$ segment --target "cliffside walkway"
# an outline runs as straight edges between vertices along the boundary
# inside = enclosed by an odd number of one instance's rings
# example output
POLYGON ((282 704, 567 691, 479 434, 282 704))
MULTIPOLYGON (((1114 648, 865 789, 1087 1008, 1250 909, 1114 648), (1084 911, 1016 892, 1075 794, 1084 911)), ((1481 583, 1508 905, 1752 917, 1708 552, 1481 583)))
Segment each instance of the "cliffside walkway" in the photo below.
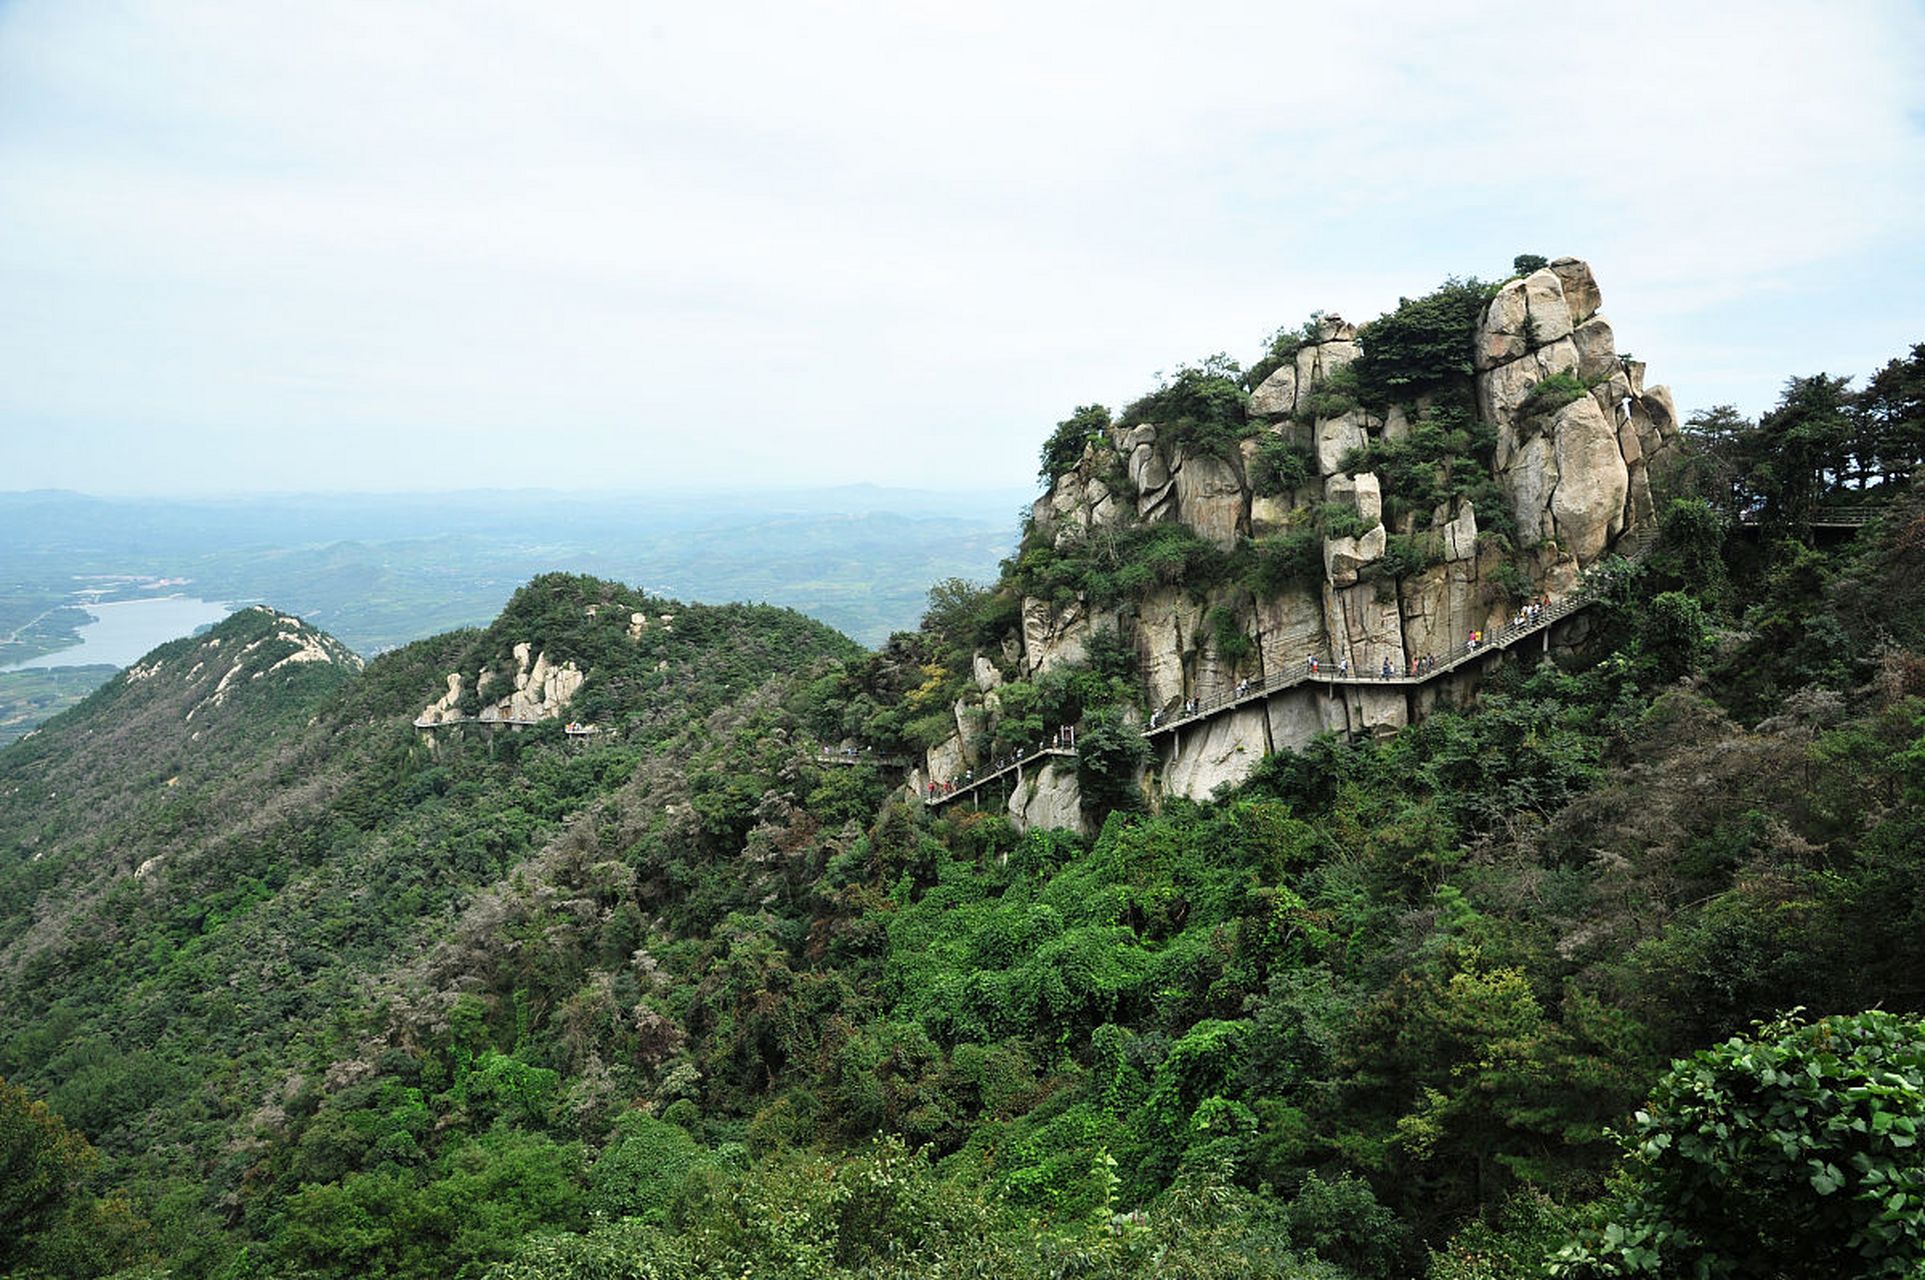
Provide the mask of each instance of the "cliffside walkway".
POLYGON ((418 717, 412 722, 415 729, 432 730, 441 728, 478 726, 483 727, 508 726, 513 727, 527 727, 548 723, 545 719, 500 717, 470 717, 464 716, 436 720, 425 717, 418 717))
MULTIPOLYGON (((1320 657, 1317 670, 1311 672, 1308 663, 1248 683, 1238 690, 1202 701, 1196 708, 1146 730, 1142 736, 1153 741, 1293 687, 1309 684, 1337 687, 1385 688, 1419 686, 1468 666, 1496 651, 1511 649, 1526 638, 1543 632, 1547 648, 1549 627, 1593 603, 1596 595, 1590 586, 1581 589, 1543 608, 1536 616, 1488 635, 1476 648, 1462 650, 1419 673, 1395 672, 1387 678, 1373 672, 1354 672, 1339 676, 1334 662, 1320 657)), ((1629 536, 1618 554, 1634 562, 1642 561, 1656 541, 1656 530, 1647 524, 1629 536)))
MULTIPOLYGON (((1821 509, 1810 514, 1806 519, 1792 522, 1814 528, 1860 528, 1884 512, 1888 508, 1877 505, 1857 505, 1821 509)), ((1752 528, 1759 527, 1763 522, 1755 515, 1740 517, 1740 527, 1752 528)))
POLYGON ((1075 759, 1078 753, 1073 745, 1066 745, 1053 740, 1047 744, 1020 755, 965 783, 952 784, 940 794, 925 792, 923 799, 929 807, 938 807, 980 792, 982 788, 1000 779, 1009 779, 1020 783, 1022 769, 1029 764, 1052 757, 1075 759))
POLYGON ((866 749, 860 752, 840 751, 824 747, 818 753, 817 762, 821 764, 851 767, 866 764, 894 768, 907 768, 913 763, 907 756, 877 753, 866 749))

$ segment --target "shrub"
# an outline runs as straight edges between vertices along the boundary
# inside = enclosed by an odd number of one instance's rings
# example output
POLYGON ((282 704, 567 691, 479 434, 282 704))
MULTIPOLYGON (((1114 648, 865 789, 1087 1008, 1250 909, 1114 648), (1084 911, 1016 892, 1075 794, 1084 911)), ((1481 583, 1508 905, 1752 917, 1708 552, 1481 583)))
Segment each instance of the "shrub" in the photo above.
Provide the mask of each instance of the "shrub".
POLYGON ((1042 448, 1038 478, 1046 486, 1052 485, 1056 477, 1074 469, 1080 460, 1087 444, 1093 441, 1104 441, 1112 419, 1109 410, 1100 404, 1079 406, 1069 418, 1059 423, 1042 448))
POLYGON ((1227 606, 1220 604, 1212 607, 1207 618, 1217 652, 1222 659, 1233 666, 1239 665, 1253 652, 1254 644, 1241 627, 1236 611, 1227 606))
POLYGON ((1549 415, 1587 394, 1588 386, 1573 373, 1561 372, 1549 376, 1533 386, 1517 410, 1520 419, 1549 415))
POLYGON ((1398 578, 1421 572, 1441 561, 1431 553, 1428 539, 1414 535, 1392 535, 1388 538, 1385 553, 1372 567, 1379 576, 1398 578))
POLYGON ((1263 437, 1250 466, 1250 480, 1254 493, 1261 497, 1281 496, 1308 485, 1317 474, 1314 456, 1309 449, 1277 435, 1270 434, 1263 437))
POLYGON ((1227 459, 1233 456, 1239 443, 1250 431, 1246 411, 1249 395, 1240 382, 1240 370, 1235 361, 1220 353, 1194 365, 1181 367, 1158 388, 1125 408, 1120 420, 1122 427, 1155 422, 1163 441, 1194 451, 1227 459))
POLYGON ((1271 337, 1264 355, 1244 374, 1243 383, 1246 389, 1253 390, 1279 368, 1294 361, 1298 351, 1314 338, 1321 313, 1317 313, 1298 326, 1281 328, 1271 337))
POLYGON ((1372 526, 1365 522, 1355 508, 1345 503, 1334 502, 1323 505, 1318 521, 1326 538, 1358 537, 1366 533, 1372 526))
POLYGON ((1477 323, 1495 287, 1477 280, 1451 277, 1432 293, 1416 299, 1401 299, 1396 310, 1362 327, 1358 334, 1363 353, 1353 365, 1359 400, 1374 409, 1466 385, 1473 374, 1472 361, 1477 323))
POLYGON ((1925 1118, 1925 1025, 1878 1010, 1802 1024, 1789 1017, 1675 1063, 1658 1084, 1627 1138, 1626 1193, 1610 1221, 1593 1240, 1561 1250, 1553 1270, 1557 1275, 1752 1275, 1762 1259, 1781 1277, 1915 1276, 1925 1264, 1925 1118))
POLYGON ((1275 595, 1293 586, 1319 580, 1323 572, 1322 538, 1315 529, 1306 527, 1254 540, 1242 577, 1245 584, 1260 595, 1275 595))

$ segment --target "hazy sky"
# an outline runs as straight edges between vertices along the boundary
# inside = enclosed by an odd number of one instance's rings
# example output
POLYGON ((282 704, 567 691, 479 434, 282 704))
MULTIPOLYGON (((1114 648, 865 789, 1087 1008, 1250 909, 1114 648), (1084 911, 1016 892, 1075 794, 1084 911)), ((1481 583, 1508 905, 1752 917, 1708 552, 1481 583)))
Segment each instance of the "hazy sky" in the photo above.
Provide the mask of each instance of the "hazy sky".
POLYGON ((155 492, 876 481, 929 486, 1024 484, 1048 428, 1080 402, 1125 403, 1171 366, 1223 349, 1248 362, 1274 329, 1324 307, 1361 321, 1452 274, 1503 275, 1518 252, 1588 257, 1620 339, 1688 409, 1728 401, 1755 413, 1790 373, 1865 373, 1925 337, 1925 8, 1913 3, 1562 4, 1022 3, 520 3, 309 0, 0 0, 0 486, 155 492))

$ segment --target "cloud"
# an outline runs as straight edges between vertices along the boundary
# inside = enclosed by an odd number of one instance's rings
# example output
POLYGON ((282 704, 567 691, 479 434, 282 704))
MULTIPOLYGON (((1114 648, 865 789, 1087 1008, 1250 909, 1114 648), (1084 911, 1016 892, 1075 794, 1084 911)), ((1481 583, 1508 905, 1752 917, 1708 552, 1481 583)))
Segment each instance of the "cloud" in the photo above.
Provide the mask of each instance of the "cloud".
POLYGON ((28 2, 0 8, 0 416, 0 469, 24 483, 100 488, 396 487, 500 483, 520 465, 546 485, 781 479, 1020 483, 1047 427, 1076 403, 1135 395, 1155 370, 1221 348, 1248 357, 1266 332, 1322 306, 1365 317, 1451 273, 1501 273, 1515 252, 1580 252, 1596 265, 1621 337, 1692 405, 1733 398, 1756 408, 1813 347, 1784 316, 1828 314, 1827 343, 1859 373, 1918 338, 1900 300, 1919 285, 1921 17, 1902 5, 1618 6, 1607 13, 1518 5, 1480 6, 1475 23, 1439 6, 1071 5, 196 4, 28 2))

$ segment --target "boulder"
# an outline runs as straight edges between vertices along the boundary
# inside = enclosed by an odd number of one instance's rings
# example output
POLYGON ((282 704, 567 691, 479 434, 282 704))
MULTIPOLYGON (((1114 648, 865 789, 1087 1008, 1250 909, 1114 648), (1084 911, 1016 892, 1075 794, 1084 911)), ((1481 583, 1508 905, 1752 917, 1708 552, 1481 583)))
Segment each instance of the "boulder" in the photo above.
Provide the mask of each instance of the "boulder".
POLYGON ((1128 455, 1128 470, 1132 482, 1140 494, 1161 489, 1171 481, 1167 463, 1152 441, 1140 441, 1133 446, 1128 455))
POLYGON ((1408 438, 1412 431, 1412 424, 1409 416, 1402 405, 1393 404, 1386 413, 1381 430, 1382 438, 1387 442, 1393 443, 1408 438))
POLYGON ((982 653, 978 652, 972 658, 972 675, 980 692, 987 694, 1001 687, 1003 679, 995 664, 982 653))
POLYGON ((1008 804, 1008 817, 1021 830, 1066 829, 1086 834, 1080 799, 1080 791, 1075 766, 1050 759, 1031 774, 1027 769, 1021 784, 1013 787, 1008 804))
POLYGON ((1369 563, 1381 558, 1387 546, 1387 532, 1381 522, 1361 536, 1326 538, 1324 544, 1326 576, 1331 584, 1341 587, 1349 586, 1357 582, 1360 570, 1369 563))
POLYGON ((1316 342, 1321 345, 1333 342, 1354 343, 1357 333, 1356 327, 1348 322, 1339 314, 1331 312, 1318 317, 1316 325, 1316 342))
POLYGON ((1550 498, 1558 483, 1557 456, 1551 440, 1545 433, 1536 433, 1515 448, 1504 476, 1518 530, 1519 547, 1527 549, 1555 536, 1555 529, 1550 517, 1550 498))
POLYGON ((1235 468, 1226 461, 1208 454, 1184 454, 1175 469, 1177 518, 1223 550, 1233 549, 1237 542, 1243 513, 1243 489, 1235 468))
POLYGON ((1576 324, 1581 324, 1599 312, 1602 306, 1601 293, 1587 263, 1569 256, 1554 259, 1548 268, 1557 275, 1572 321, 1576 324))
POLYGON ((1594 399, 1584 396, 1560 409, 1550 425, 1558 479, 1549 499, 1559 545, 1585 565, 1599 557, 1622 526, 1628 483, 1627 465, 1619 449, 1616 427, 1606 420, 1594 399))
POLYGON ((1662 439, 1668 441, 1679 433, 1679 419, 1670 388, 1663 385, 1654 385, 1642 393, 1646 411, 1662 439))
POLYGON ((960 781, 966 768, 962 744, 959 737, 951 736, 932 746, 925 754, 928 778, 936 782, 960 781))
POLYGON ((1526 329, 1528 314, 1522 281, 1512 281, 1504 286, 1494 295, 1481 317, 1474 357, 1475 368, 1482 371, 1516 359, 1527 352, 1526 329))
POLYGON ((1440 506, 1433 516, 1433 530, 1437 533, 1437 553, 1446 561, 1472 560, 1477 554, 1478 529, 1474 504, 1466 497, 1455 501, 1456 514, 1449 517, 1449 505, 1440 506))
POLYGON ((1366 524, 1381 524, 1382 506, 1381 486, 1376 473, 1362 472, 1354 476, 1354 493, 1352 499, 1359 516, 1366 524))
POLYGON ((1581 359, 1574 338, 1568 335, 1540 348, 1535 354, 1541 377, 1547 377, 1560 373, 1577 373, 1581 359))
POLYGON ((1338 417, 1319 420, 1316 424, 1315 447, 1320 473, 1327 476, 1341 471, 1346 457, 1354 450, 1363 448, 1368 442, 1362 411, 1354 409, 1338 417))
POLYGON ((1259 496, 1252 498, 1250 512, 1251 533, 1254 538, 1279 531, 1286 526, 1295 507, 1288 498, 1259 496))
POLYGON ((1577 355, 1577 373, 1588 383, 1604 379, 1616 371, 1618 366, 1613 332, 1608 322, 1601 317, 1595 317, 1579 325, 1572 335, 1577 355))
POLYGON ((1369 472, 1361 472, 1353 475, 1342 473, 1328 477, 1325 482, 1325 499, 1326 503, 1341 504, 1352 508, 1367 525, 1381 523, 1381 488, 1377 475, 1369 472))
POLYGON ((1497 427, 1499 435, 1495 465, 1501 470, 1508 465, 1511 451, 1515 448, 1515 434, 1512 429, 1517 410, 1543 375, 1536 359, 1519 359, 1480 374, 1476 379, 1480 417, 1497 427))
POLYGON ((964 760, 969 767, 981 766, 979 744, 983 742, 987 728, 987 714, 982 706, 959 699, 953 704, 952 714, 964 760))
MULTIPOLYGON (((1361 346, 1353 340, 1325 340, 1312 349, 1316 354, 1317 381, 1321 381, 1353 362, 1361 355, 1361 346)), ((1344 328, 1354 334, 1354 329, 1344 325, 1344 328)))
POLYGON ((1269 740, 1273 751, 1301 751, 1327 728, 1319 705, 1332 697, 1328 685, 1309 684, 1287 690, 1265 699, 1262 705, 1267 715, 1269 740))
POLYGON ((1085 655, 1091 625, 1084 606, 1080 601, 1072 603, 1059 611, 1040 598, 1026 597, 1022 604, 1022 619, 1024 666, 1027 675, 1038 675, 1058 665, 1082 661, 1085 655))
POLYGON ((1268 421, 1287 417, 1294 412, 1298 385, 1295 363, 1290 361, 1274 371, 1252 392, 1248 407, 1249 417, 1268 421))
POLYGON ((1327 583, 1324 590, 1325 611, 1334 659, 1348 655, 1355 673, 1377 673, 1387 657, 1395 675, 1406 671, 1400 607, 1396 591, 1387 584, 1364 584, 1346 588, 1327 583))
POLYGON ((1548 344, 1569 336, 1574 328, 1572 314, 1563 294, 1561 282, 1556 274, 1547 267, 1533 273, 1523 281, 1523 290, 1528 316, 1528 334, 1534 346, 1548 344))

